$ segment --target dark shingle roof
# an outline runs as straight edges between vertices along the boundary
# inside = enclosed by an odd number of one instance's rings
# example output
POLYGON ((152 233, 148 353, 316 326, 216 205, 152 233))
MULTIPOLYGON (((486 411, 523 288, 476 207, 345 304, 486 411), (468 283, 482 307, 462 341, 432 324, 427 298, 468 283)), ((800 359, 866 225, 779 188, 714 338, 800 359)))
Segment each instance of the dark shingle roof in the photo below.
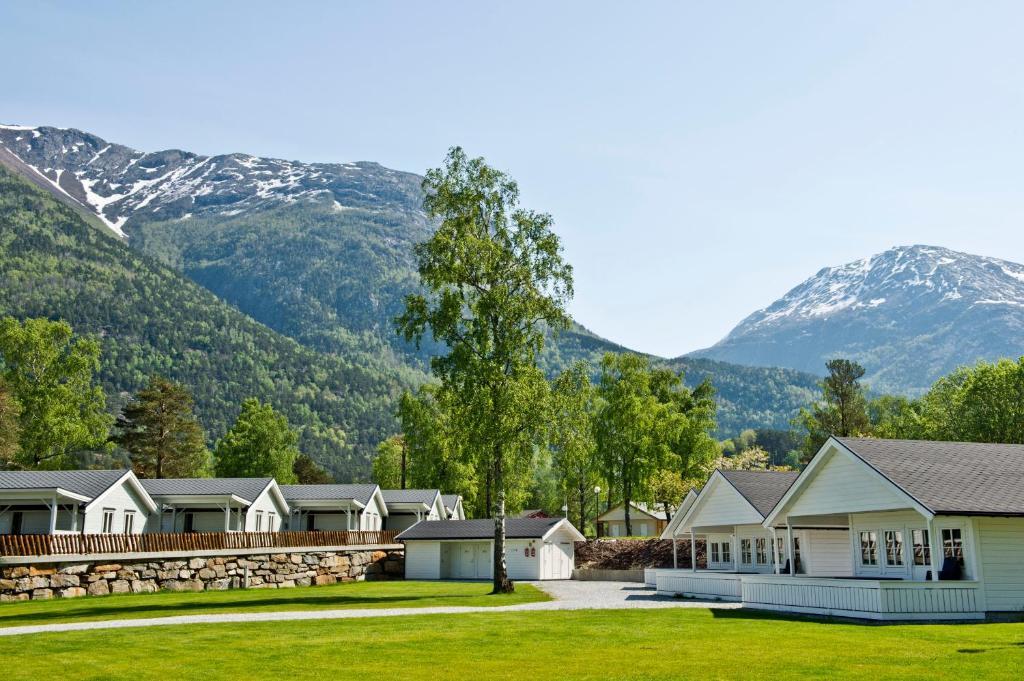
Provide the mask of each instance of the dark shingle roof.
POLYGON ((254 501, 273 479, 271 478, 179 478, 177 479, 145 479, 141 480, 142 485, 151 496, 178 496, 199 495, 218 496, 235 495, 250 502, 254 501))
POLYGON ((461 497, 456 494, 450 494, 448 495, 441 495, 442 502, 446 509, 453 510, 461 497))
POLYGON ((406 489, 402 490, 382 490, 383 497, 386 504, 411 503, 421 503, 430 506, 433 502, 439 491, 435 489, 406 489))
POLYGON ((69 470, 67 471, 0 471, 0 490, 49 489, 59 488, 93 499, 106 490, 125 474, 126 470, 69 470))
MULTIPOLYGON (((493 519, 476 519, 474 520, 454 520, 422 521, 398 535, 398 540, 443 539, 493 539, 495 525, 493 519)), ((565 519, 562 518, 506 518, 506 538, 541 538, 555 525, 565 519)))
POLYGON ((720 470, 721 473, 762 516, 766 517, 782 498, 799 475, 797 472, 779 471, 720 470))
POLYGON ((934 513, 959 514, 1024 515, 1024 445, 871 439, 865 438, 835 438, 843 445, 934 513))
POLYGON ((346 500, 351 499, 365 505, 369 503, 377 486, 373 484, 314 484, 310 485, 282 485, 281 490, 287 502, 307 500, 346 500))

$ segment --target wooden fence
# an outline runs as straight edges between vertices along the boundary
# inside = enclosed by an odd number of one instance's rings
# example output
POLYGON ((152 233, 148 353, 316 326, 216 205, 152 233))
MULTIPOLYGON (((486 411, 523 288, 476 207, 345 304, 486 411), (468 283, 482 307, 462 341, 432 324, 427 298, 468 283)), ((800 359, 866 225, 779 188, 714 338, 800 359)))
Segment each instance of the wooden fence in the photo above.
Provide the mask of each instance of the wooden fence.
POLYGON ((261 549, 394 544, 398 531, 334 531, 165 533, 143 534, 66 534, 44 535, 0 535, 0 557, 70 555, 181 552, 245 549, 261 549))

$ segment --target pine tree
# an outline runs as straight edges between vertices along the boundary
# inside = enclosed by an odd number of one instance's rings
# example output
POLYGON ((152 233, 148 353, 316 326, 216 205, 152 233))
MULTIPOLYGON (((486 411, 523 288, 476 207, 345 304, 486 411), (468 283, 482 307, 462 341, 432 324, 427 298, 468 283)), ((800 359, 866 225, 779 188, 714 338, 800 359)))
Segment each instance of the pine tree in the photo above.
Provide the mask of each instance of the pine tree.
POLYGON ((153 376, 146 387, 139 391, 134 399, 124 407, 116 425, 118 431, 113 440, 130 453, 134 472, 140 477, 155 478, 203 477, 211 473, 212 465, 211 456, 206 446, 203 430, 193 411, 193 399, 189 391, 183 386, 160 376, 153 376))

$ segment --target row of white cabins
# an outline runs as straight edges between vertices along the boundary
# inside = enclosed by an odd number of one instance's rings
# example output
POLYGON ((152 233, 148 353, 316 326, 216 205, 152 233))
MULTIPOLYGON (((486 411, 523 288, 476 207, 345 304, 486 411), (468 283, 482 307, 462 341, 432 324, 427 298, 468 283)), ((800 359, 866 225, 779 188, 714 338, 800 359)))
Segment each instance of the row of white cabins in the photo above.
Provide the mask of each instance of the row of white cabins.
POLYGON ((116 534, 214 532, 253 532, 346 530, 353 531, 405 530, 421 520, 464 519, 461 497, 430 489, 383 490, 374 484, 279 485, 273 478, 138 479, 130 470, 70 471, 0 471, 0 534, 59 534, 63 533, 116 534))
POLYGON ((691 492, 662 535, 691 551, 701 539, 707 548, 705 566, 647 571, 647 582, 661 593, 741 602, 746 606, 762 609, 885 620, 930 619, 981 619, 988 613, 1024 611, 1024 445, 830 438, 802 472, 716 471, 698 494, 691 492))

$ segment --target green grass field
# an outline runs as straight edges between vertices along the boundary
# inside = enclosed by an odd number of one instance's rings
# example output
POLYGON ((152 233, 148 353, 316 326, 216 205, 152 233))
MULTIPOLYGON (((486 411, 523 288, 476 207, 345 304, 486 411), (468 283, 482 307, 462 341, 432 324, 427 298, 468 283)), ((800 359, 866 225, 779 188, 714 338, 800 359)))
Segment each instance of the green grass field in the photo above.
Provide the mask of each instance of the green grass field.
POLYGON ((914 625, 882 626, 789 619, 733 610, 669 609, 661 610, 482 613, 320 621, 181 626, 0 637, 0 654, 6 679, 129 679, 134 680, 191 679, 237 681, 241 679, 401 679, 405 680, 584 679, 816 680, 821 679, 905 680, 1020 679, 1024 668, 1024 624, 914 625))
POLYGON ((176 615, 303 610, 443 606, 494 606, 550 600, 547 594, 529 585, 518 585, 514 594, 490 596, 491 583, 478 582, 435 582, 396 581, 392 582, 355 582, 337 585, 273 590, 261 589, 190 593, 162 593, 81 598, 69 600, 32 601, 13 603, 0 603, 0 627, 34 624, 171 616, 176 615))

